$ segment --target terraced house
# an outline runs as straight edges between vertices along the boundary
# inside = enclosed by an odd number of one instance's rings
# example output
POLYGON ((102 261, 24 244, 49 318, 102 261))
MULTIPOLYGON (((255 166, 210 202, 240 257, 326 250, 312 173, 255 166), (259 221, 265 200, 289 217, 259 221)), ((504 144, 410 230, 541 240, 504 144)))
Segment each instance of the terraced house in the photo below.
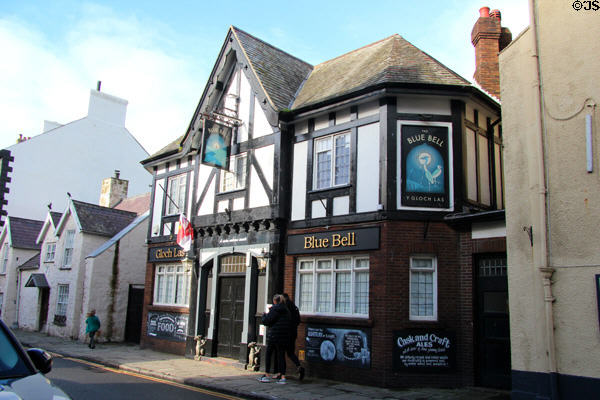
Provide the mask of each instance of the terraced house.
MULTIPOLYGON (((142 345, 189 356, 196 355, 196 339, 200 339, 205 361, 220 356, 244 365, 248 362, 248 343, 266 343, 259 320, 273 293, 288 292, 299 306, 302 319, 298 339, 299 356, 310 375, 385 386, 435 385, 440 386, 482 385, 505 386, 509 383, 508 334, 502 167, 502 137, 499 101, 490 93, 498 87, 481 88, 470 83, 397 34, 313 66, 237 28, 231 26, 186 134, 142 163, 155 175, 146 282, 145 314, 142 345), (192 222, 195 243, 187 254, 175 242, 181 212, 192 222)), ((509 33, 500 29, 500 13, 482 14, 473 30, 473 42, 479 54, 500 46, 509 33)), ((488 63, 480 63, 477 71, 487 79, 495 73, 488 63)))

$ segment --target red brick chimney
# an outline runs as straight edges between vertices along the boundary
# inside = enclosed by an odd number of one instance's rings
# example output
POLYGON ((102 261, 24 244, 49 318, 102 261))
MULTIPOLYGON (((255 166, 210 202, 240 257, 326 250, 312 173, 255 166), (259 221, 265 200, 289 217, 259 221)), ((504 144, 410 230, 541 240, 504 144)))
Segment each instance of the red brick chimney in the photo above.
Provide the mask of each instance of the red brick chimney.
POLYGON ((496 97, 500 98, 499 67, 499 52, 510 43, 512 36, 510 30, 501 27, 501 14, 499 10, 490 11, 489 7, 483 7, 479 10, 480 16, 472 29, 471 38, 472 42, 475 47, 476 65, 476 70, 474 76, 475 81, 485 90, 496 97))

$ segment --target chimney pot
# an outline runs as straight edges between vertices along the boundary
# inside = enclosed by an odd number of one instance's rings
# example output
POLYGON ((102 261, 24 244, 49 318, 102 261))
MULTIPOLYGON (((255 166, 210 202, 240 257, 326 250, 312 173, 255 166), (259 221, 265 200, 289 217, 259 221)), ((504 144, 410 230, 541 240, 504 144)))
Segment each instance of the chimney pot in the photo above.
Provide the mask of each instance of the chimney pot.
POLYGON ((119 179, 120 175, 120 170, 116 170, 114 171, 115 173, 115 178, 118 179, 119 179))
POLYGON ((494 10, 492 10, 490 14, 490 17, 498 19, 500 22, 501 18, 501 14, 500 10, 496 9, 494 10))
POLYGON ((480 17, 486 18, 490 16, 489 14, 490 12, 490 8, 488 7, 482 7, 479 9, 480 15, 480 17))

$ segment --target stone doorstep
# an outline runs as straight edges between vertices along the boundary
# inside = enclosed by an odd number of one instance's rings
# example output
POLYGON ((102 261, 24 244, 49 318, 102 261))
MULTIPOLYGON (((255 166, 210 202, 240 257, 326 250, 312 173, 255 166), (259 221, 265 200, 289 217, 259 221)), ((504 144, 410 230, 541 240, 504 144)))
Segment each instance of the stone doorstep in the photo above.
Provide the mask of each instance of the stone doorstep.
POLYGON ((237 369, 246 370, 246 363, 242 363, 237 360, 223 357, 214 357, 200 356, 198 361, 206 362, 217 365, 222 366, 227 366, 232 367, 237 369))

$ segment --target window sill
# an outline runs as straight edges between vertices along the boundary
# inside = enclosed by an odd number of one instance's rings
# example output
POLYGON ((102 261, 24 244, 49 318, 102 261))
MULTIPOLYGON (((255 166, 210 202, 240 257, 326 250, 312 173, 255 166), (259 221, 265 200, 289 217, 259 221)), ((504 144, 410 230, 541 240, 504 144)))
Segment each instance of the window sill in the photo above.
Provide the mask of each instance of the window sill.
POLYGON ((246 190, 245 186, 244 188, 234 189, 227 191, 220 192, 216 193, 216 195, 217 197, 221 195, 228 195, 239 192, 242 192, 246 190))
POLYGON ((373 327, 373 321, 367 316, 363 317, 355 316, 344 316, 309 314, 301 314, 301 322, 305 323, 328 324, 337 324, 349 326, 366 327, 373 327))
POLYGON ((345 184, 343 185, 333 186, 325 188, 316 189, 310 190, 306 193, 310 194, 318 193, 336 190, 350 188, 352 187, 352 184, 345 184))
POLYGON ((69 266, 67 267, 60 267, 59 270, 69 270, 73 269, 69 266))

